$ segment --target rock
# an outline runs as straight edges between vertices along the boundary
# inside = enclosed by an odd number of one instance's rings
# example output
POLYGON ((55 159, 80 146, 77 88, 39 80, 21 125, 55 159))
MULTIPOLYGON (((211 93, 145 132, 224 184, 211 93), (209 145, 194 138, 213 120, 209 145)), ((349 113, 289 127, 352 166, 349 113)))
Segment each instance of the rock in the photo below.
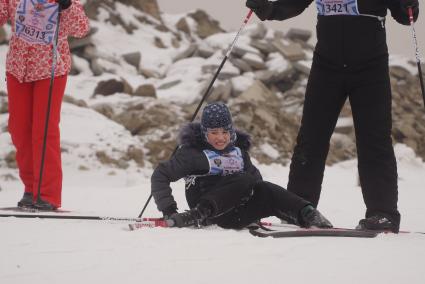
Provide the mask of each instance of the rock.
POLYGON ((292 66, 298 71, 308 76, 310 73, 312 61, 308 61, 302 60, 301 61, 295 62, 292 63, 292 66))
POLYGON ((14 150, 6 154, 5 159, 4 157, 7 167, 15 169, 17 168, 16 157, 16 150, 15 152, 14 150))
POLYGON ((292 40, 300 40, 306 42, 311 38, 312 34, 312 32, 308 30, 306 30, 295 28, 290 28, 286 35, 286 37, 292 40))
POLYGON ((163 90, 171 88, 181 83, 181 80, 173 80, 175 81, 168 82, 161 84, 158 88, 158 90, 163 90))
POLYGON ((141 53, 139 52, 131 52, 133 53, 129 53, 122 55, 123 59, 129 64, 133 66, 138 70, 139 70, 141 59, 141 53))
POLYGON ((98 60, 96 59, 92 59, 90 63, 90 68, 94 76, 98 76, 102 75, 105 71, 103 67, 100 65, 98 60))
POLYGON ((154 86, 150 84, 146 84, 139 86, 133 94, 135 96, 147 97, 151 97, 156 98, 156 91, 154 86))
POLYGON ((3 44, 7 43, 8 39, 7 41, 7 35, 3 27, 0 27, 0 45, 3 44))
POLYGON ((144 154, 143 150, 139 149, 132 145, 128 147, 127 152, 126 159, 129 160, 134 160, 139 167, 144 167, 145 165, 144 158, 144 154))
POLYGON ((8 113, 8 100, 7 100, 3 98, 1 98, 0 101, 0 114, 3 114, 8 113))
POLYGON ((274 101, 276 100, 276 96, 262 83, 259 81, 254 81, 254 84, 242 93, 237 99, 239 101, 249 101, 255 103, 260 103, 274 101))
POLYGON ((260 22, 254 26, 256 27, 251 29, 249 32, 250 37, 254 39, 263 39, 267 33, 267 28, 264 23, 260 22))
POLYGON ((107 96, 112 95, 116 93, 121 93, 132 94, 132 90, 130 85, 123 79, 120 80, 122 81, 119 81, 115 79, 109 79, 111 80, 104 81, 100 81, 94 91, 94 95, 102 95, 107 96))
POLYGON ((296 43, 288 42, 290 43, 285 43, 281 40, 272 40, 272 45, 287 59, 291 61, 296 61, 305 59, 306 56, 300 44, 296 43))
POLYGON ((194 19, 197 24, 197 30, 196 32, 198 36, 202 39, 204 39, 214 34, 224 32, 224 31, 220 26, 218 21, 212 19, 205 11, 201 10, 197 10, 194 12, 187 15, 194 19))
POLYGON ((154 43, 157 48, 163 49, 167 48, 161 39, 162 38, 156 37, 154 39, 154 43))
POLYGON ((267 54, 272 53, 277 51, 276 47, 273 46, 270 42, 263 40, 252 40, 250 45, 259 50, 264 54, 267 54))
POLYGON ((229 81, 224 84, 216 87, 215 87, 209 96, 207 101, 210 102, 218 101, 227 102, 231 96, 232 92, 232 86, 230 82, 229 81))
POLYGON ((252 70, 251 66, 248 63, 241 59, 230 57, 230 62, 236 67, 240 70, 243 72, 241 73, 247 72, 251 72, 252 70))
MULTIPOLYGON (((158 20, 161 20, 160 11, 157 1, 158 0, 120 0, 123 4, 130 5, 148 14, 158 20)), ((88 2, 93 1, 91 0, 88 2)))
POLYGON ((152 70, 147 69, 142 67, 141 69, 140 67, 140 71, 139 73, 145 77, 148 78, 159 78, 161 77, 160 74, 152 70))
POLYGON ((263 60, 260 56, 250 53, 246 53, 242 58, 243 62, 244 61, 255 70, 264 69, 266 68, 266 66, 263 60))
POLYGON ((87 46, 93 46, 92 38, 89 36, 85 36, 87 37, 80 38, 76 38, 70 37, 69 44, 70 50, 73 51, 84 48, 87 46))
POLYGON ((110 119, 112 119, 115 114, 114 110, 110 105, 105 103, 100 103, 102 104, 97 104, 91 107, 94 110, 98 112, 106 117, 110 119))
POLYGON ((177 22, 176 26, 177 30, 181 31, 187 34, 188 35, 192 34, 191 33, 191 31, 186 19, 184 17, 182 18, 177 22))
POLYGON ((75 99, 74 97, 67 95, 65 95, 63 99, 63 101, 77 106, 87 108, 88 106, 86 102, 84 100, 80 99, 75 99))
POLYGON ((182 59, 190 57, 195 54, 195 53, 197 50, 197 45, 195 44, 190 44, 188 47, 178 54, 173 58, 173 62, 175 62, 182 59))
POLYGON ((212 56, 215 52, 215 50, 208 45, 203 41, 198 45, 197 51, 197 55, 203 58, 208 58, 212 56))

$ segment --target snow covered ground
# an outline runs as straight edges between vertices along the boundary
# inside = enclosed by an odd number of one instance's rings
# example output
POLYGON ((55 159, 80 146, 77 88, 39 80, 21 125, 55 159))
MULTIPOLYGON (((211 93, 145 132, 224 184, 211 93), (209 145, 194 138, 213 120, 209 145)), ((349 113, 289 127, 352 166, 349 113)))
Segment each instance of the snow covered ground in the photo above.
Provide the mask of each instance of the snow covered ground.
MULTIPOLYGON (((129 231, 125 222, 24 219, 9 218, 0 218, 0 283, 123 283, 259 283, 342 283, 425 283, 423 260, 425 256, 425 236, 413 234, 383 235, 373 239, 319 238, 262 239, 254 237, 245 231, 224 230, 216 227, 203 229, 144 229, 136 231, 129 231)), ((65 162, 63 206, 80 214, 108 216, 136 217, 149 195, 149 180, 150 170, 113 170, 105 168, 89 171, 80 171, 70 164, 65 162)), ((353 227, 362 216, 364 209, 360 190, 357 184, 356 161, 349 161, 327 168, 320 210, 338 226, 353 227)), ((402 213, 402 230, 425 231, 425 212, 423 187, 425 164, 403 145, 397 145, 396 149, 399 165, 400 209, 402 213)), ((0 172, 1 179, 0 207, 14 205, 23 193, 20 181, 3 180, 6 174, 17 176, 15 171, 2 168, 0 172)), ((265 179, 282 184, 286 183, 288 168, 277 165, 260 167, 265 179)), ((185 209, 183 184, 179 182, 174 185, 174 192, 181 209, 185 209)), ((152 202, 144 216, 160 216, 152 202)))

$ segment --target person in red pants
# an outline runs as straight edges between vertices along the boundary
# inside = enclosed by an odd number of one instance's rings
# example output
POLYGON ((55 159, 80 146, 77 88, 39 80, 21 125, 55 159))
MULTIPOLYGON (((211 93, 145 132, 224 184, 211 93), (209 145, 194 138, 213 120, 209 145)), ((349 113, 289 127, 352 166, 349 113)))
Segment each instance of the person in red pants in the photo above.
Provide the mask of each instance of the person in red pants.
POLYGON ((16 157, 20 177, 25 187, 24 195, 18 203, 18 207, 33 207, 37 209, 51 211, 61 207, 62 177, 59 122, 62 99, 71 65, 71 59, 67 36, 82 37, 89 32, 89 21, 79 0, 0 0, 0 26, 10 21, 12 28, 12 34, 6 61, 6 74, 9 105, 9 130, 13 143, 16 148, 16 157), (54 72, 51 99, 43 174, 39 192, 39 180, 47 110, 48 99, 53 66, 54 72), (57 45, 55 38, 57 28, 59 27, 57 45), (58 18, 60 14, 60 23, 58 26, 58 18), (56 50, 56 61, 53 55, 56 50))

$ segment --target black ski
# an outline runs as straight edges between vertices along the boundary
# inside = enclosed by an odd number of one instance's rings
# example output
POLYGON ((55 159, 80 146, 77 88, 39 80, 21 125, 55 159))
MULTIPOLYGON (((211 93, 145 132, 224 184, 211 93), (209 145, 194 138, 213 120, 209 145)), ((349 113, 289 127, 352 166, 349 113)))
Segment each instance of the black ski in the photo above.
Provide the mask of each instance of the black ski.
POLYGON ((379 232, 366 231, 351 229, 344 229, 340 228, 336 229, 326 229, 308 228, 310 229, 301 228, 293 230, 270 230, 258 227, 259 228, 252 228, 249 230, 252 235, 265 238, 266 237, 278 238, 291 237, 342 237, 365 238, 373 238, 377 236, 379 232))

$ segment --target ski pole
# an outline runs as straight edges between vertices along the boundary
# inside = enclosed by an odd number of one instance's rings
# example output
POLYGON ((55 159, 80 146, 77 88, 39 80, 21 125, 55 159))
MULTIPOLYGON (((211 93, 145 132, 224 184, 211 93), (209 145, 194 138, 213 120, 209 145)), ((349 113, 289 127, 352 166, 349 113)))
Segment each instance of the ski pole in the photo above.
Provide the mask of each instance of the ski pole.
POLYGON ((49 123, 51 104, 53 88, 55 71, 57 63, 57 49, 59 33, 61 14, 61 9, 59 4, 58 8, 57 25, 55 33, 53 42, 52 57, 52 64, 50 82, 47 107, 45 124, 43 142, 42 149, 41 162, 39 174, 39 178, 37 194, 37 203, 41 203, 41 187, 44 168, 47 140, 48 129, 49 123))
POLYGON ((420 83, 422 94, 424 105, 425 107, 425 94, 422 70, 421 65, 420 57, 419 54, 419 50, 418 46, 416 33, 414 25, 413 9, 410 7, 408 8, 409 18, 412 34, 414 47, 415 49, 415 54, 418 68, 418 72, 420 83))
MULTIPOLYGON (((235 46, 238 39, 239 39, 240 35, 249 21, 254 11, 250 10, 244 20, 244 21, 236 35, 232 43, 227 50, 224 57, 215 74, 203 96, 194 113, 190 121, 190 123, 194 121, 201 107, 204 102, 208 97, 214 84, 224 65, 229 57, 230 57, 231 53, 235 46)), ((152 194, 150 194, 150 195, 138 217, 141 218, 149 203, 152 198, 152 194)), ((173 156, 178 148, 179 147, 176 147, 171 155, 171 157, 173 156)))

